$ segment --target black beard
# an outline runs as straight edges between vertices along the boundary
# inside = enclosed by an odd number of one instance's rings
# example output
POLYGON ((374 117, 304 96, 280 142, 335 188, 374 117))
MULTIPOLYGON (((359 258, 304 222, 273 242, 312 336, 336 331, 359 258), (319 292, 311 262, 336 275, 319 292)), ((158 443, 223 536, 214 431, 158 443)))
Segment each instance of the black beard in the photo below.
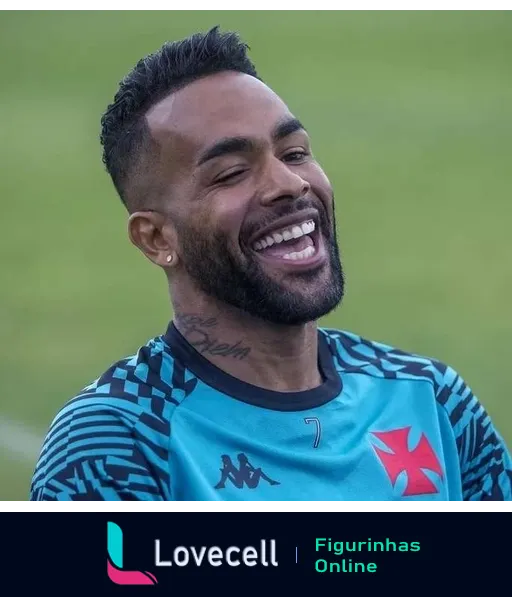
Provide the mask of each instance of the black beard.
POLYGON ((257 257, 250 251, 244 252, 246 258, 245 262, 230 250, 227 238, 223 235, 205 236, 203 231, 193 230, 182 224, 180 228, 180 242, 182 249, 182 261, 188 273, 200 289, 208 295, 259 318, 275 324, 293 325, 302 324, 319 319, 337 307, 343 299, 345 283, 336 237, 335 217, 333 212, 333 229, 332 231, 323 208, 320 212, 320 221, 319 234, 323 235, 328 255, 328 262, 322 269, 294 274, 300 277, 303 282, 313 282, 318 277, 320 286, 307 294, 291 290, 267 275, 257 257), (327 267, 330 273, 326 281, 324 271, 327 267))

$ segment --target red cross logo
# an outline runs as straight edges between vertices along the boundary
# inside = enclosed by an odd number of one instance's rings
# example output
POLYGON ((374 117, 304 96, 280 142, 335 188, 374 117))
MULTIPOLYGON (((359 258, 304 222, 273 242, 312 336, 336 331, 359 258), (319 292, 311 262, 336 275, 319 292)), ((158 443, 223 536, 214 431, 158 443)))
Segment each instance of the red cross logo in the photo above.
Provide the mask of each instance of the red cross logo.
POLYGON ((409 450, 408 439, 411 426, 386 432, 373 432, 371 433, 384 443, 391 452, 383 450, 375 445, 373 447, 394 486, 401 471, 405 471, 407 476, 407 484, 403 496, 409 496, 438 493, 438 489, 426 475, 422 469, 431 470, 443 478, 442 468, 437 457, 424 433, 423 432, 417 445, 413 450, 409 450))

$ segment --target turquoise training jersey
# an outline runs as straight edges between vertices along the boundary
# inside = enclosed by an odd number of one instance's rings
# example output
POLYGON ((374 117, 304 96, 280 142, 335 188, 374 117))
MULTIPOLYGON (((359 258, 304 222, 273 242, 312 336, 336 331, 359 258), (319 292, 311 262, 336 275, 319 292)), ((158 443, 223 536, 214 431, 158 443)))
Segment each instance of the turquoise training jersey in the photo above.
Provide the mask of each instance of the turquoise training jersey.
POLYGON ((132 356, 114 364, 94 382, 62 406, 49 428, 35 470, 30 491, 30 500, 472 500, 512 500, 512 462, 507 447, 481 403, 454 369, 436 360, 412 354, 338 330, 318 328, 318 361, 324 382, 315 389, 299 392, 275 392, 242 382, 216 367, 182 336, 172 321, 164 334, 152 339, 132 356))

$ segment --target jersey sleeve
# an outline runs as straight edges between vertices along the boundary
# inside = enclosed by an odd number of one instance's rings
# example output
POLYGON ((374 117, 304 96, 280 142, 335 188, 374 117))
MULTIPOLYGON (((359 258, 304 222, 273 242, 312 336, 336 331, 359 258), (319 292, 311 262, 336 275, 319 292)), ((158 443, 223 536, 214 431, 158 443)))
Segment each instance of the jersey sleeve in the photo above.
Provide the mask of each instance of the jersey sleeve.
POLYGON ((149 500, 154 501, 170 499, 168 466, 165 445, 159 445, 150 432, 155 426, 155 421, 147 420, 126 401, 97 397, 73 402, 66 406, 53 421, 44 440, 32 479, 29 501, 110 501, 129 500, 136 501, 149 500))
POLYGON ((483 405, 463 379, 452 369, 448 368, 447 377, 448 384, 441 391, 441 401, 445 403, 456 439, 460 462, 463 500, 468 501, 473 500, 512 501, 512 458, 506 443, 483 405))

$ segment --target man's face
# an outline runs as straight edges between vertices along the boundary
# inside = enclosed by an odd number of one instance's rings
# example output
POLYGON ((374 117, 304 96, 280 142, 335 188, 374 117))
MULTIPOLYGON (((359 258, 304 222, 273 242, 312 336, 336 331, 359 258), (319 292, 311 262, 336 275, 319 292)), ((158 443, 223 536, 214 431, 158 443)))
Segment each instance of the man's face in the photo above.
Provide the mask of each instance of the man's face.
POLYGON ((318 319, 336 307, 343 297, 343 275, 337 246, 332 189, 326 176, 312 156, 308 135, 281 100, 267 86, 250 76, 237 73, 221 73, 194 82, 160 102, 147 114, 150 131, 159 148, 160 160, 159 168, 169 189, 168 205, 177 231, 178 244, 177 253, 188 275, 202 292, 252 315, 279 324, 299 324, 318 319))

